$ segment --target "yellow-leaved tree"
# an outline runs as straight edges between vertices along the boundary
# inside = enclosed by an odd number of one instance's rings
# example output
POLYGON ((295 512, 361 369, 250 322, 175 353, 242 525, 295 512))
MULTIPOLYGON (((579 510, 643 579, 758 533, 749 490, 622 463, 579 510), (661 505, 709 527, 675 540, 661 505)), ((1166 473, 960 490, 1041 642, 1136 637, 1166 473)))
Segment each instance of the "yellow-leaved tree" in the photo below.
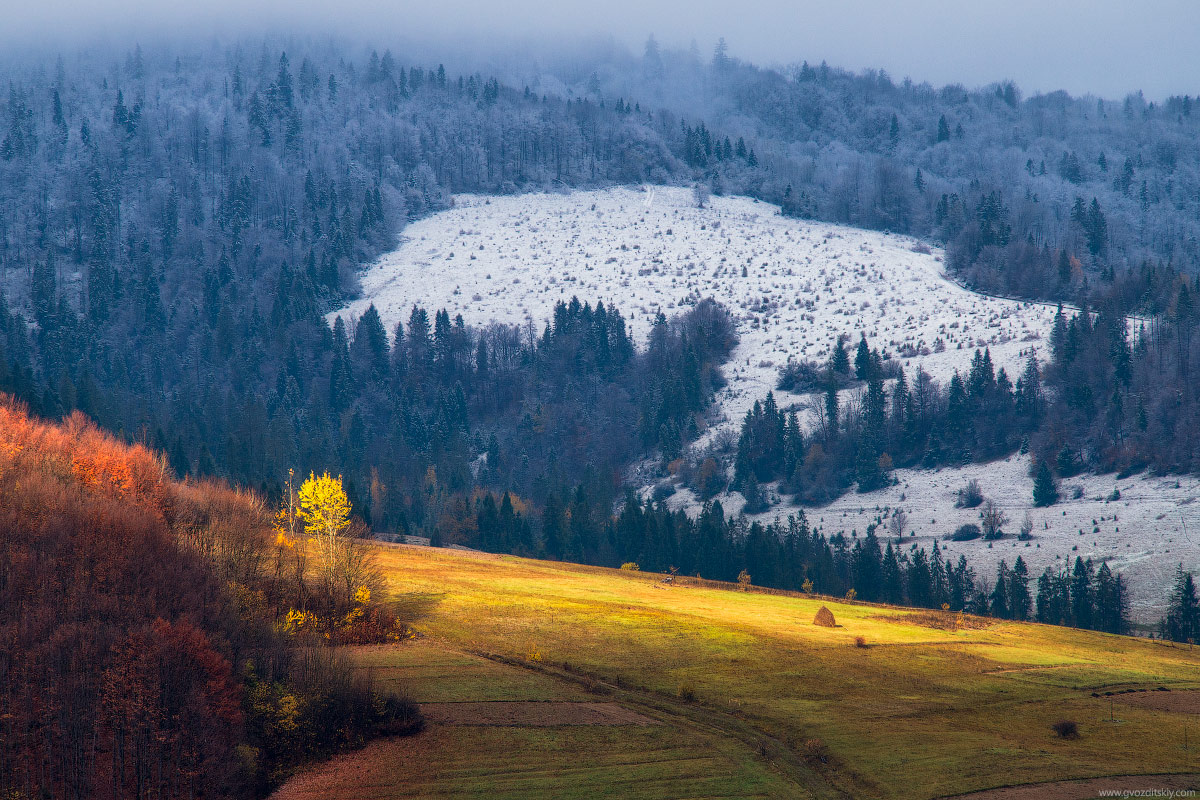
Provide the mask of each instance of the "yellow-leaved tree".
POLYGON ((351 507, 343 486, 341 476, 334 478, 327 472, 319 477, 312 473, 299 490, 300 507, 298 515, 305 525, 305 531, 316 545, 321 579, 326 595, 334 600, 339 593, 339 574, 346 561, 346 532, 350 525, 350 515, 351 507))

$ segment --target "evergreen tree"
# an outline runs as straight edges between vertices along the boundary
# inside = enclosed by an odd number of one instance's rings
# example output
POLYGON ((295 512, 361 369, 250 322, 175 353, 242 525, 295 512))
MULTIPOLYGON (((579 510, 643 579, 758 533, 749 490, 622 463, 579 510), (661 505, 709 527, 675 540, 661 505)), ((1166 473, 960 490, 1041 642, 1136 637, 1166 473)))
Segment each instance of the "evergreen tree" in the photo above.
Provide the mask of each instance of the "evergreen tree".
POLYGON ((845 349, 844 340, 838 336, 832 351, 830 363, 831 370, 838 375, 844 375, 848 373, 850 368, 849 357, 845 349))
POLYGON ((1094 570, 1091 560, 1084 561, 1080 555, 1076 557, 1070 584, 1071 606, 1073 622, 1076 627, 1090 629, 1094 627, 1095 619, 1095 605, 1094 570))
POLYGON ((1020 621, 1025 620, 1029 618, 1032 605, 1030 594, 1028 568, 1021 556, 1018 556, 1009 577, 1008 599, 1011 618, 1020 621))
POLYGON ((1047 464, 1043 459, 1039 466, 1035 478, 1033 490, 1033 502, 1035 507, 1046 507, 1058 503, 1059 495, 1057 484, 1047 464))
POLYGON ((882 598, 884 602, 892 604, 899 604, 903 602, 904 593, 903 578, 899 561, 890 541, 886 546, 881 566, 882 576, 882 598))
POLYGON ((1183 570, 1181 563, 1177 568, 1175 581, 1167 613, 1161 626, 1164 636, 1178 642, 1195 642, 1200 634, 1200 600, 1197 596, 1196 586, 1192 574, 1183 570))
POLYGON ((869 376, 871 364, 871 355, 865 335, 866 334, 862 334, 857 347, 854 361, 856 378, 861 381, 866 381, 869 376))
POLYGON ((1096 575, 1096 611, 1095 628, 1111 633, 1122 634, 1128 630, 1128 601, 1126 589, 1121 575, 1112 573, 1107 563, 1103 563, 1096 575))
POLYGON ((938 120, 936 140, 937 143, 948 142, 951 137, 949 126, 945 116, 943 114, 938 120))

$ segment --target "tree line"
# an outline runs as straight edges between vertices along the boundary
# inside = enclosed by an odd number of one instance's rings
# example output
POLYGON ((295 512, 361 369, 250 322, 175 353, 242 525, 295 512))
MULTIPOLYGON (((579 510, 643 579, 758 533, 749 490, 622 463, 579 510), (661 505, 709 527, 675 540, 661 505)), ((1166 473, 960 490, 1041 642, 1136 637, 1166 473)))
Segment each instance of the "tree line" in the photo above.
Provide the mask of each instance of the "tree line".
POLYGON ((619 513, 603 520, 589 519, 587 501, 579 495, 548 501, 542 516, 541 536, 535 535, 528 510, 519 509, 507 494, 498 501, 489 494, 477 499, 464 543, 490 552, 509 552, 614 567, 633 563, 643 570, 696 576, 726 582, 751 580, 755 585, 869 601, 1049 623, 1120 633, 1130 630, 1127 588, 1121 575, 1112 573, 1105 563, 1097 571, 1090 560, 1077 559, 1072 573, 1059 574, 1049 568, 1034 582, 1020 555, 1011 567, 1001 560, 994 577, 978 575, 963 555, 952 564, 943 556, 943 546, 934 541, 931 549, 904 542, 905 527, 892 524, 881 540, 879 523, 871 523, 863 534, 825 536, 811 527, 803 510, 769 523, 726 514, 719 501, 710 501, 694 516, 630 492, 625 494, 619 513))
POLYGON ((772 392, 752 406, 743 421, 736 451, 733 487, 744 494, 752 512, 766 509, 759 484, 776 480, 802 504, 825 504, 854 486, 866 493, 890 484, 892 469, 899 467, 930 467, 990 460, 1029 445, 1028 438, 1046 411, 1041 368, 1032 355, 1014 384, 1003 367, 996 371, 988 350, 976 351, 965 376, 956 371, 945 388, 918 367, 910 380, 899 366, 870 347, 864 335, 859 340, 852 365, 842 337, 838 338, 825 365, 790 365, 785 371, 781 386, 818 389, 812 407, 813 426, 806 432, 795 409, 780 409, 772 392), (848 403, 843 399, 844 386, 866 387, 848 403), (795 386, 797 372, 813 376, 809 386, 795 386))

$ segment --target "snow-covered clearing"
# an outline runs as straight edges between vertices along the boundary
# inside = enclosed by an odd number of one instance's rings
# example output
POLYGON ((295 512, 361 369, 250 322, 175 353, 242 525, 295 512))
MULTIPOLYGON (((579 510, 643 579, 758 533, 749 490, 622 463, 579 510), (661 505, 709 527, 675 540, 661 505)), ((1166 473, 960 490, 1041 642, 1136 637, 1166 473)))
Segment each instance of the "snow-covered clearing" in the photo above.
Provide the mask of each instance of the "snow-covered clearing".
MULTIPOLYGON (((618 306, 636 336, 644 339, 659 309, 669 316, 706 297, 714 297, 734 313, 741 340, 724 371, 729 383, 716 399, 716 414, 699 447, 722 431, 736 431, 749 406, 775 388, 779 369, 790 358, 824 360, 837 334, 850 335, 852 347, 860 333, 911 370, 919 364, 938 381, 967 369, 974 348, 990 347, 993 362, 1015 379, 1029 353, 1043 353, 1054 312, 1053 307, 981 296, 960 287, 943 274, 941 253, 907 237, 782 217, 777 207, 742 197, 714 197, 700 210, 687 188, 646 188, 499 197, 457 196, 454 207, 408 226, 400 246, 371 265, 361 276, 362 297, 338 313, 353 320, 373 302, 389 328, 407 319, 413 304, 461 315, 470 324, 533 322, 540 332, 556 302, 572 298, 618 306)), ((1200 487, 1194 479, 1175 480, 1099 476, 1064 482, 1065 496, 1076 483, 1084 486, 1084 498, 1032 513, 1035 537, 1028 547, 1015 541, 948 543, 948 557, 964 552, 982 574, 994 574, 995 563, 1022 554, 1034 573, 1078 555, 1106 558, 1129 575, 1138 617, 1157 617, 1175 563, 1198 566, 1200 519, 1188 513, 1200 487), (1119 486, 1121 501, 1104 501, 1119 486)), ((898 486, 868 495, 849 494, 828 508, 809 511, 810 520, 829 534, 864 529, 886 507, 904 507, 918 536, 906 542, 929 542, 976 518, 978 512, 953 509, 954 491, 971 478, 979 479, 987 495, 1006 507, 1014 532, 1031 503, 1027 458, 1015 456, 1007 461, 932 472, 900 470, 898 486)), ((684 488, 670 499, 675 506, 695 506, 691 493, 684 488)), ((731 512, 740 507, 740 495, 722 497, 731 512)), ((805 399, 776 392, 782 407, 805 399)), ((787 515, 786 502, 762 516, 787 515)))
MULTIPOLYGON (((497 197, 456 195, 455 207, 410 225, 398 249, 381 257, 361 275, 362 297, 334 315, 357 318, 373 302, 389 329, 407 318, 414 303, 460 315, 470 324, 533 321, 540 333, 556 302, 578 296, 581 302, 615 304, 627 318, 635 335, 644 338, 659 309, 669 316, 708 296, 722 302, 735 315, 741 340, 724 372, 729 383, 717 401, 720 420, 713 430, 737 426, 752 403, 774 389, 780 367, 790 359, 825 359, 836 336, 866 334, 870 342, 910 367, 919 362, 935 379, 947 380, 955 369, 965 369, 975 347, 990 347, 993 361, 1015 380, 1028 353, 1043 347, 1055 311, 1044 305, 984 297, 961 288, 943 275, 940 254, 907 237, 785 218, 776 206, 741 197, 713 197, 704 209, 697 209, 690 190, 679 188, 650 188, 497 197)), ((800 397, 780 397, 783 406, 800 397)))
MULTIPOLYGON (((890 509, 901 508, 906 512, 909 531, 904 534, 904 548, 917 544, 928 549, 936 537, 946 549, 942 555, 953 562, 963 553, 979 575, 993 584, 998 562, 1003 558, 1011 568, 1018 555, 1026 561, 1034 578, 1047 566, 1059 570, 1072 566, 1076 557, 1109 562, 1110 569, 1123 572, 1130 588, 1133 617, 1144 622, 1157 621, 1166 605, 1176 566, 1195 571, 1200 567, 1200 479, 1189 476, 1151 477, 1141 475, 1120 479, 1114 475, 1081 475, 1061 482, 1061 502, 1049 508, 1033 508, 1028 456, 1015 455, 1000 461, 942 470, 896 470, 898 485, 868 494, 848 493, 827 507, 806 510, 810 523, 827 534, 863 535, 870 522, 881 522, 876 534, 887 541, 890 509), (1005 538, 991 543, 980 539, 964 542, 947 542, 943 538, 966 522, 979 524, 980 509, 955 509, 956 491, 972 479, 977 480, 985 496, 995 501, 1009 517, 1005 538), (1034 523, 1031 542, 1018 541, 1016 536, 1026 512, 1034 523), (1082 496, 1073 500, 1074 487, 1082 487, 1082 496), (1111 500, 1115 488, 1121 493, 1119 499, 1111 500)), ((786 502, 758 518, 771 519, 794 511, 786 502)))

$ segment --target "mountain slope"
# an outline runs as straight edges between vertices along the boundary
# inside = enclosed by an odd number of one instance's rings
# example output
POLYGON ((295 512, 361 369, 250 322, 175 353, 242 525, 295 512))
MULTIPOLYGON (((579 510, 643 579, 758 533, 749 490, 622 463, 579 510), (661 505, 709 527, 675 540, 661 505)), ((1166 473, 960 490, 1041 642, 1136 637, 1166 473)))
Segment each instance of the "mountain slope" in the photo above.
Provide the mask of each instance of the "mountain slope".
MULTIPOLYGON (((1076 630, 747 591, 679 579, 667 584, 658 575, 424 548, 386 547, 379 553, 398 599, 424 614, 417 627, 444 650, 437 670, 423 670, 405 644, 359 652, 360 663, 410 688, 422 700, 579 699, 578 686, 658 718, 666 736, 681 737, 694 724, 753 749, 741 757, 783 778, 786 787, 755 784, 760 796, 938 797, 991 787, 1077 777, 1190 771, 1194 759, 1181 745, 1196 701, 1198 653, 1178 646, 1076 630), (1050 726, 1063 719, 1078 722, 1080 739, 1057 738, 1050 726), (838 628, 818 627, 812 621, 822 604, 832 610, 838 628), (527 683, 506 669, 522 667, 527 683), (468 654, 489 654, 487 663, 468 654)), ((627 751, 645 729, 605 728, 612 743, 599 751, 585 749, 567 728, 555 728, 540 736, 485 727, 471 730, 472 755, 459 769, 482 770, 492 778, 472 785, 458 769, 438 770, 435 760, 469 734, 434 724, 421 755, 389 751, 390 767, 358 761, 359 776, 337 762, 313 776, 350 790, 366 774, 376 796, 445 796, 452 785, 459 796, 530 796, 532 786, 570 786, 572 772, 558 773, 559 783, 523 783, 522 772, 573 741, 581 760, 592 752, 627 751)), ((643 797, 687 794, 687 783, 644 792, 643 797)), ((548 777, 563 766, 547 760, 548 777)), ((607 796, 624 796, 615 784, 607 796)))

